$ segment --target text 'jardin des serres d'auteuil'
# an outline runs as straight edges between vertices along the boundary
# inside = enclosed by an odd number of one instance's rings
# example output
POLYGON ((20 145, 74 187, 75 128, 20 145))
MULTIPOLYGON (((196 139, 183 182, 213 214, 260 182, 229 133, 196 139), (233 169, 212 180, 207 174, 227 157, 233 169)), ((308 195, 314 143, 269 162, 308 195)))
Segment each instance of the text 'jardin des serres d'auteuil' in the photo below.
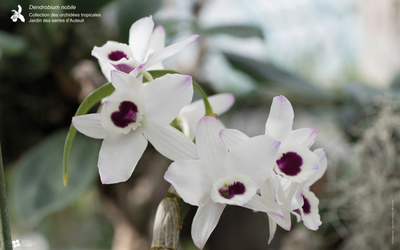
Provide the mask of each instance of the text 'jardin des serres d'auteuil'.
MULTIPOLYGON (((40 22, 48 23, 52 22, 53 23, 83 23, 85 20, 85 18, 92 17, 101 17, 101 13, 45 13, 47 12, 36 13, 30 12, 29 15, 30 18, 29 23, 42 23, 40 22)), ((29 10, 37 10, 41 11, 42 10, 49 11, 56 10, 75 10, 78 8, 74 5, 67 5, 63 6, 55 5, 29 5, 29 10)))

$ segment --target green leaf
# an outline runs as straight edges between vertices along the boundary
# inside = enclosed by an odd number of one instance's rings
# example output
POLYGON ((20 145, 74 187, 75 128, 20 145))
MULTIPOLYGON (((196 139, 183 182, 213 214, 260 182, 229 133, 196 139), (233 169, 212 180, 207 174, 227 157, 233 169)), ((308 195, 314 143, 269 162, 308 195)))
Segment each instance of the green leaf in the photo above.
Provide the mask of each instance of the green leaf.
POLYGON ((28 44, 27 41, 24 37, 12 34, 7 33, 3 31, 0 31, 0 51, 2 51, 5 55, 10 56, 14 56, 21 55, 26 49, 28 44))
POLYGON ((233 66, 249 75, 264 86, 270 87, 308 99, 323 102, 329 102, 333 101, 333 96, 315 86, 306 80, 294 74, 281 69, 270 63, 261 62, 241 56, 228 53, 224 53, 225 56, 233 66))
POLYGON ((70 185, 65 187, 59 182, 62 177, 62 172, 61 167, 63 163, 63 143, 67 133, 66 129, 53 134, 40 143, 22 156, 14 167, 10 183, 12 183, 10 191, 11 203, 17 218, 31 226, 36 226, 46 216, 70 204, 86 192, 92 185, 96 178, 98 170, 97 166, 98 154, 100 147, 100 141, 89 138, 80 134, 76 136, 74 146, 71 152, 70 163, 73 167, 70 174, 69 181, 70 185))
MULTIPOLYGON (((84 115, 88 113, 90 109, 104 98, 112 94, 115 89, 111 83, 107 83, 109 84, 104 85, 93 92, 88 96, 86 98, 81 104, 74 116, 84 115)), ((63 176, 64 185, 67 186, 68 172, 68 160, 73 141, 77 131, 75 127, 71 124, 65 143, 63 160, 64 178, 63 176)))
POLYGON ((209 35, 222 34, 226 34, 238 37, 246 38, 251 37, 258 37, 263 38, 263 33, 261 29, 257 27, 253 26, 238 25, 236 26, 222 26, 205 29, 204 32, 209 35))

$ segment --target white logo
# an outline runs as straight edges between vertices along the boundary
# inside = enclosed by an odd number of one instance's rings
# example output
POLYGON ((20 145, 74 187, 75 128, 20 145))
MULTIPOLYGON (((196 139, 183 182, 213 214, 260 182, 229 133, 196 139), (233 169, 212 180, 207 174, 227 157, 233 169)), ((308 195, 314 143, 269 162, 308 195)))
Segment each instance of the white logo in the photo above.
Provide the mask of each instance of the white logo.
POLYGON ((25 22, 25 18, 24 17, 21 13, 22 12, 22 8, 19 4, 18 7, 18 13, 16 10, 12 10, 13 14, 11 17, 11 18, 13 22, 17 22, 18 18, 19 19, 23 22, 25 22))
POLYGON ((19 239, 16 239, 18 240, 12 241, 13 248, 21 247, 21 243, 20 245, 19 239))

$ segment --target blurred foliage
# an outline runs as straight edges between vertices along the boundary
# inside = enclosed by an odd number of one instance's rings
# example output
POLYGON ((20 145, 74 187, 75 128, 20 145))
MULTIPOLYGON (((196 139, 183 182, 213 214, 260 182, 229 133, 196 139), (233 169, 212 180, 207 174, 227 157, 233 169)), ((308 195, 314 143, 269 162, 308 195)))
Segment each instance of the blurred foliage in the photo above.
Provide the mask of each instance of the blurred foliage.
POLYGON ((11 181, 12 186, 10 200, 17 218, 22 222, 26 223, 31 226, 36 226, 43 218, 52 213, 65 207, 73 202, 88 190, 92 185, 97 176, 97 164, 98 152, 100 148, 100 141, 92 139, 82 135, 76 137, 75 143, 70 155, 70 163, 71 167, 69 179, 69 184, 66 188, 62 184, 62 159, 64 142, 67 132, 65 129, 50 136, 45 140, 23 155, 14 166, 14 170, 11 181))
POLYGON ((251 26, 247 26, 238 25, 234 26, 219 26, 211 28, 205 29, 202 31, 207 35, 222 34, 231 35, 233 36, 245 38, 250 37, 256 37, 263 38, 263 34, 261 29, 257 27, 251 26))
POLYGON ((309 101, 326 102, 333 102, 333 96, 329 93, 320 89, 304 79, 294 74, 281 69, 270 63, 261 62, 248 58, 242 56, 229 53, 223 53, 233 66, 249 75, 261 84, 266 86, 266 87, 278 89, 282 92, 291 95, 296 95, 309 101))

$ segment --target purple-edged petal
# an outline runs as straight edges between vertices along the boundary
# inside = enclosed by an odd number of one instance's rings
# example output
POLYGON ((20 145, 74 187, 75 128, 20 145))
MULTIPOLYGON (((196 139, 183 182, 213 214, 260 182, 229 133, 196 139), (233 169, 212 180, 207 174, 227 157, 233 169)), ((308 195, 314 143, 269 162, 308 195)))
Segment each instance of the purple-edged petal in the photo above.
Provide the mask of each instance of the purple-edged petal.
POLYGON ((183 40, 173 44, 167 47, 155 52, 155 54, 151 57, 146 65, 145 64, 144 70, 146 70, 150 67, 158 63, 175 54, 188 45, 195 41, 198 37, 198 35, 193 35, 183 40))
POLYGON ((144 58, 146 55, 148 48, 150 40, 154 25, 154 23, 151 16, 149 17, 145 17, 138 20, 134 23, 132 25, 129 32, 129 45, 132 51, 135 58, 141 62, 144 58))
POLYGON ((167 125, 174 120, 185 105, 189 104, 192 98, 193 94, 192 78, 188 76, 176 74, 168 74, 148 83, 144 88, 143 95, 146 105, 146 120, 158 123, 163 125, 167 125))
POLYGON ((130 177, 143 153, 147 146, 147 141, 140 131, 131 131, 130 133, 117 135, 108 135, 103 141, 100 151, 98 164, 101 180, 103 184, 112 184, 126 181, 130 177))
POLYGON ((191 232, 194 243, 199 249, 203 249, 206 243, 212 232, 216 226, 224 209, 226 205, 215 203, 211 201, 205 205, 199 207, 193 220, 192 226, 192 230, 191 232))
POLYGON ((122 72, 116 71, 112 71, 111 74, 111 81, 117 92, 118 91, 124 93, 124 92, 128 92, 137 97, 141 96, 141 93, 143 89, 143 85, 140 80, 128 74, 126 74, 122 72))
POLYGON ((292 143, 296 144, 301 145, 308 148, 314 143, 317 137, 317 132, 315 129, 307 128, 301 128, 303 129, 298 129, 291 132, 287 144, 292 144, 292 143))
POLYGON ((240 131, 235 129, 222 129, 220 132, 220 137, 228 149, 229 150, 231 150, 246 140, 250 139, 249 138, 247 135, 240 131))
POLYGON ((194 143, 182 133, 176 129, 169 125, 160 125, 155 123, 147 122, 141 127, 141 130, 145 136, 155 148, 157 151, 166 157, 174 161, 181 160, 187 160, 194 159, 198 158, 196 147, 194 143))
MULTIPOLYGON (((205 110, 204 103, 202 99, 200 99, 182 108, 178 116, 182 119, 182 122, 187 122, 189 130, 188 132, 191 139, 195 137, 196 126, 198 122, 205 114, 205 110)), ((214 113, 220 115, 226 112, 233 104, 235 99, 233 95, 228 93, 223 93, 208 97, 209 102, 213 109, 214 113)))
POLYGON ((244 205, 243 206, 250 209, 257 211, 264 212, 270 214, 274 214, 275 216, 282 217, 284 216, 283 211, 279 206, 279 205, 272 200, 270 200, 260 196, 258 195, 259 194, 255 195, 244 205))
POLYGON ((218 173, 217 177, 218 179, 226 176, 223 166, 228 151, 226 147, 220 139, 219 133, 222 128, 221 124, 213 117, 208 116, 201 119, 197 125, 196 138, 196 143, 198 154, 200 159, 205 161, 211 166, 216 169, 218 173))
POLYGON ((269 245, 272 240, 276 231, 277 227, 276 221, 275 223, 271 218, 270 216, 269 219, 269 228, 270 236, 268 242, 269 245))
POLYGON ((104 139, 108 134, 107 132, 101 124, 101 115, 99 114, 87 114, 89 115, 77 116, 76 116, 72 118, 72 122, 74 126, 78 131, 87 136, 98 139, 104 139))
POLYGON ((319 166, 318 170, 314 172, 308 180, 306 185, 304 186, 309 187, 312 185, 323 176, 327 168, 327 159, 325 154, 322 148, 321 148, 313 151, 313 152, 319 159, 319 166))
POLYGON ((199 160, 188 160, 186 161, 177 161, 172 163, 165 174, 164 179, 170 183, 174 186, 178 193, 186 203, 197 206, 201 206, 207 204, 210 200, 210 193, 213 186, 214 179, 211 174, 212 170, 208 164, 203 161, 199 160))
POLYGON ((294 114, 292 106, 288 100, 283 96, 278 96, 273 98, 273 100, 270 111, 268 119, 266 125, 266 134, 270 135, 276 139, 284 143, 289 136, 292 130, 292 126, 293 122, 294 114))
POLYGON ((254 180, 254 181, 259 189, 273 171, 272 170, 275 163, 276 156, 279 148, 280 142, 277 141, 270 136, 266 135, 262 135, 251 138, 245 141, 231 150, 228 154, 224 163, 227 175, 240 173, 248 176, 254 180))
POLYGON ((155 52, 160 50, 164 48, 165 46, 165 39, 166 35, 165 30, 163 26, 159 25, 154 29, 152 34, 150 40, 149 48, 154 50, 155 52))

